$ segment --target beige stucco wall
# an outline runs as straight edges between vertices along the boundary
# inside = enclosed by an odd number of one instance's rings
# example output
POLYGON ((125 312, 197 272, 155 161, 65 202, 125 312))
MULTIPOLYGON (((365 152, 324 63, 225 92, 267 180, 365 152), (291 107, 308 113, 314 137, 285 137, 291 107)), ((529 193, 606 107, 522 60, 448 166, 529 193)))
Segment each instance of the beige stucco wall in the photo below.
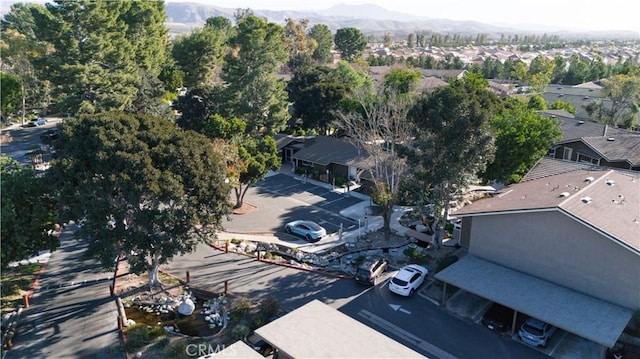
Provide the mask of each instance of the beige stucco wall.
POLYGON ((488 260, 541 278, 595 297, 633 309, 640 309, 640 255, 636 254, 579 222, 558 211, 542 212, 485 216, 474 216, 469 234, 469 253, 488 260))

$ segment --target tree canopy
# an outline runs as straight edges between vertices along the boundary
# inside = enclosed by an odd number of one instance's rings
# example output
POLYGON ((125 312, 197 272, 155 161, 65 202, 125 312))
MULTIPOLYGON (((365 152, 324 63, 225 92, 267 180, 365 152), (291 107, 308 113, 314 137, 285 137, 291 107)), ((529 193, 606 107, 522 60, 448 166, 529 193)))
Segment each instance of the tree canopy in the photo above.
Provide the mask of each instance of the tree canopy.
POLYGON ((509 105, 491 120, 491 126, 494 133, 496 150, 494 160, 489 163, 483 177, 487 180, 494 180, 508 184, 517 182, 534 166, 536 162, 548 152, 554 142, 560 139, 561 133, 559 122, 555 118, 544 117, 530 108, 516 101, 508 101, 509 105))
POLYGON ((353 27, 345 27, 337 30, 334 39, 335 47, 340 53, 343 60, 352 61, 359 57, 366 46, 367 41, 366 40, 363 33, 358 29, 353 27))
MULTIPOLYGON (((488 161, 492 160, 495 149, 489 122, 494 113, 500 108, 499 99, 486 88, 478 85, 478 81, 469 81, 465 79, 453 80, 449 86, 441 87, 419 98, 408 115, 416 127, 416 132, 413 149, 409 157, 413 165, 414 177, 423 190, 421 203, 435 203, 437 208, 443 210, 442 225, 435 224, 438 230, 436 238, 437 245, 441 239, 449 208, 449 204, 455 194, 473 181, 485 167, 488 161)), ((439 220, 438 215, 434 215, 439 220)))
POLYGON ((333 36, 328 26, 324 24, 315 24, 309 29, 308 34, 309 37, 315 40, 317 47, 313 50, 312 58, 321 64, 330 63, 332 59, 331 50, 333 46, 333 36))
POLYGON ((49 193, 48 183, 44 178, 37 176, 32 169, 23 168, 14 160, 10 159, 4 155, 0 155, 0 185, 2 189, 1 204, 0 231, 2 239, 2 245, 0 269, 6 269, 11 261, 22 260, 29 256, 38 254, 40 250, 55 250, 59 245, 59 239, 51 233, 55 228, 54 198, 49 193))
POLYGON ((171 122, 146 115, 129 115, 118 111, 70 119, 59 125, 61 134, 56 144, 57 154, 46 178, 59 189, 59 205, 58 212, 63 220, 83 220, 84 224, 76 234, 89 242, 87 253, 100 260, 104 268, 112 268, 115 257, 126 254, 133 271, 139 273, 148 270, 150 285, 158 284, 158 267, 176 255, 194 250, 197 243, 213 235, 222 228, 222 219, 230 213, 228 174, 223 152, 206 137, 191 131, 179 131, 171 122))

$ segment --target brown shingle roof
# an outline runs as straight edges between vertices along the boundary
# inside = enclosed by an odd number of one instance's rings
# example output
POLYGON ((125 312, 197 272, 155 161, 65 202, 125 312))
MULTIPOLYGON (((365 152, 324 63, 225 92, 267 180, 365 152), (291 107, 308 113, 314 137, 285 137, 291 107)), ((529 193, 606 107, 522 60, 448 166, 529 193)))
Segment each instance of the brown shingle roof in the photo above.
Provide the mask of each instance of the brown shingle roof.
POLYGON ((460 217, 476 215, 498 215, 502 213, 542 210, 557 210, 577 219, 586 225, 622 242, 640 252, 640 174, 595 167, 590 170, 586 169, 579 169, 526 181, 506 187, 490 198, 477 201, 457 211, 452 215, 460 217))
POLYGON ((345 138, 339 138, 323 136, 317 136, 313 138, 306 139, 304 148, 295 153, 292 157, 301 160, 319 164, 325 166, 331 163, 334 163, 362 168, 366 168, 366 162, 369 157, 365 150, 359 149, 345 138))

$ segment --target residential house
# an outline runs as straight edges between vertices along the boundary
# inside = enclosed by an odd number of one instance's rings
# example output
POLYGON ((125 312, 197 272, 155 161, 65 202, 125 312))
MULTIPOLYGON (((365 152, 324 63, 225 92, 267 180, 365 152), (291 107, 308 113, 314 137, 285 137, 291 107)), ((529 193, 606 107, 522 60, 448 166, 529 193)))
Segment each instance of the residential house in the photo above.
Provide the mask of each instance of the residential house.
POLYGON ((366 187, 370 184, 362 182, 368 182, 369 156, 365 150, 357 147, 347 138, 341 138, 322 136, 293 137, 279 135, 276 140, 277 145, 283 159, 283 163, 291 163, 296 172, 324 182, 334 183, 340 185, 353 181, 366 187))
POLYGON ((592 127, 603 126, 603 131, 604 135, 598 136, 590 136, 575 138, 569 138, 555 143, 551 153, 552 157, 565 160, 579 162, 584 162, 604 166, 636 171, 640 171, 640 134, 617 129, 613 129, 606 126, 586 122, 582 123, 579 122, 574 128, 581 129, 583 125, 592 127))
POLYGON ((640 173, 612 169, 585 163, 568 162, 545 157, 518 183, 504 188, 490 198, 479 200, 453 213, 462 223, 460 244, 468 249, 468 254, 455 263, 435 275, 436 279, 514 309, 519 313, 540 319, 562 329, 599 344, 604 348, 613 346, 628 323, 634 310, 640 309, 640 173))

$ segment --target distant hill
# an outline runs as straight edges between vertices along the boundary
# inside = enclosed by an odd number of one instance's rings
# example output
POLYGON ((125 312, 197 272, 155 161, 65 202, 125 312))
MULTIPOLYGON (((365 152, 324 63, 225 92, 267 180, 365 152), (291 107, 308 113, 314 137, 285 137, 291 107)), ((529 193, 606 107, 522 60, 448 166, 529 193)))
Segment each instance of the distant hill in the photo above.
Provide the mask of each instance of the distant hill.
MULTIPOLYGON (((564 38, 623 39, 638 39, 638 33, 631 31, 603 32, 580 32, 551 30, 542 26, 528 25, 519 28, 498 26, 472 21, 458 21, 417 16, 400 12, 388 10, 380 6, 371 4, 355 5, 340 4, 324 10, 312 11, 278 11, 259 9, 251 9, 255 14, 275 23, 284 24, 287 18, 298 20, 305 19, 309 20, 309 26, 319 23, 325 24, 333 31, 345 27, 354 27, 359 29, 367 35, 376 35, 380 36, 387 32, 393 33, 397 37, 403 37, 413 32, 421 32, 447 34, 464 34, 475 35, 479 33, 486 34, 491 38, 499 38, 501 34, 538 34, 557 35, 564 38), (351 14, 358 14, 357 18, 351 14)), ((166 24, 173 35, 190 31, 195 28, 203 26, 207 18, 215 16, 223 16, 233 21, 236 8, 227 8, 190 2, 170 2, 165 4, 167 16, 166 24)), ((11 4, 18 2, 27 2, 44 3, 44 0, 28 0, 18 1, 3 1, 0 10, 0 16, 9 11, 11 4)))
MULTIPOLYGON (((412 32, 419 32, 423 31, 444 34, 466 34, 475 35, 479 33, 486 34, 490 37, 499 38, 501 34, 524 34, 522 33, 556 35, 566 38, 628 39, 638 39, 638 33, 631 31, 603 32, 592 32, 552 31, 541 26, 535 29, 535 25, 529 25, 525 28, 519 28, 496 26, 473 21, 459 21, 421 17, 389 10, 379 6, 370 4, 356 5, 342 5, 334 6, 325 10, 313 11, 278 11, 258 9, 251 9, 255 14, 275 23, 284 24, 287 18, 309 20, 309 26, 319 23, 325 24, 333 31, 345 27, 354 27, 359 29, 367 35, 381 35, 389 31, 399 38, 405 36, 412 32), (359 14, 355 18, 352 14, 359 14)), ((174 33, 183 32, 204 24, 207 18, 213 16, 223 16, 232 20, 235 9, 192 3, 171 2, 165 4, 168 18, 167 25, 174 33)))

